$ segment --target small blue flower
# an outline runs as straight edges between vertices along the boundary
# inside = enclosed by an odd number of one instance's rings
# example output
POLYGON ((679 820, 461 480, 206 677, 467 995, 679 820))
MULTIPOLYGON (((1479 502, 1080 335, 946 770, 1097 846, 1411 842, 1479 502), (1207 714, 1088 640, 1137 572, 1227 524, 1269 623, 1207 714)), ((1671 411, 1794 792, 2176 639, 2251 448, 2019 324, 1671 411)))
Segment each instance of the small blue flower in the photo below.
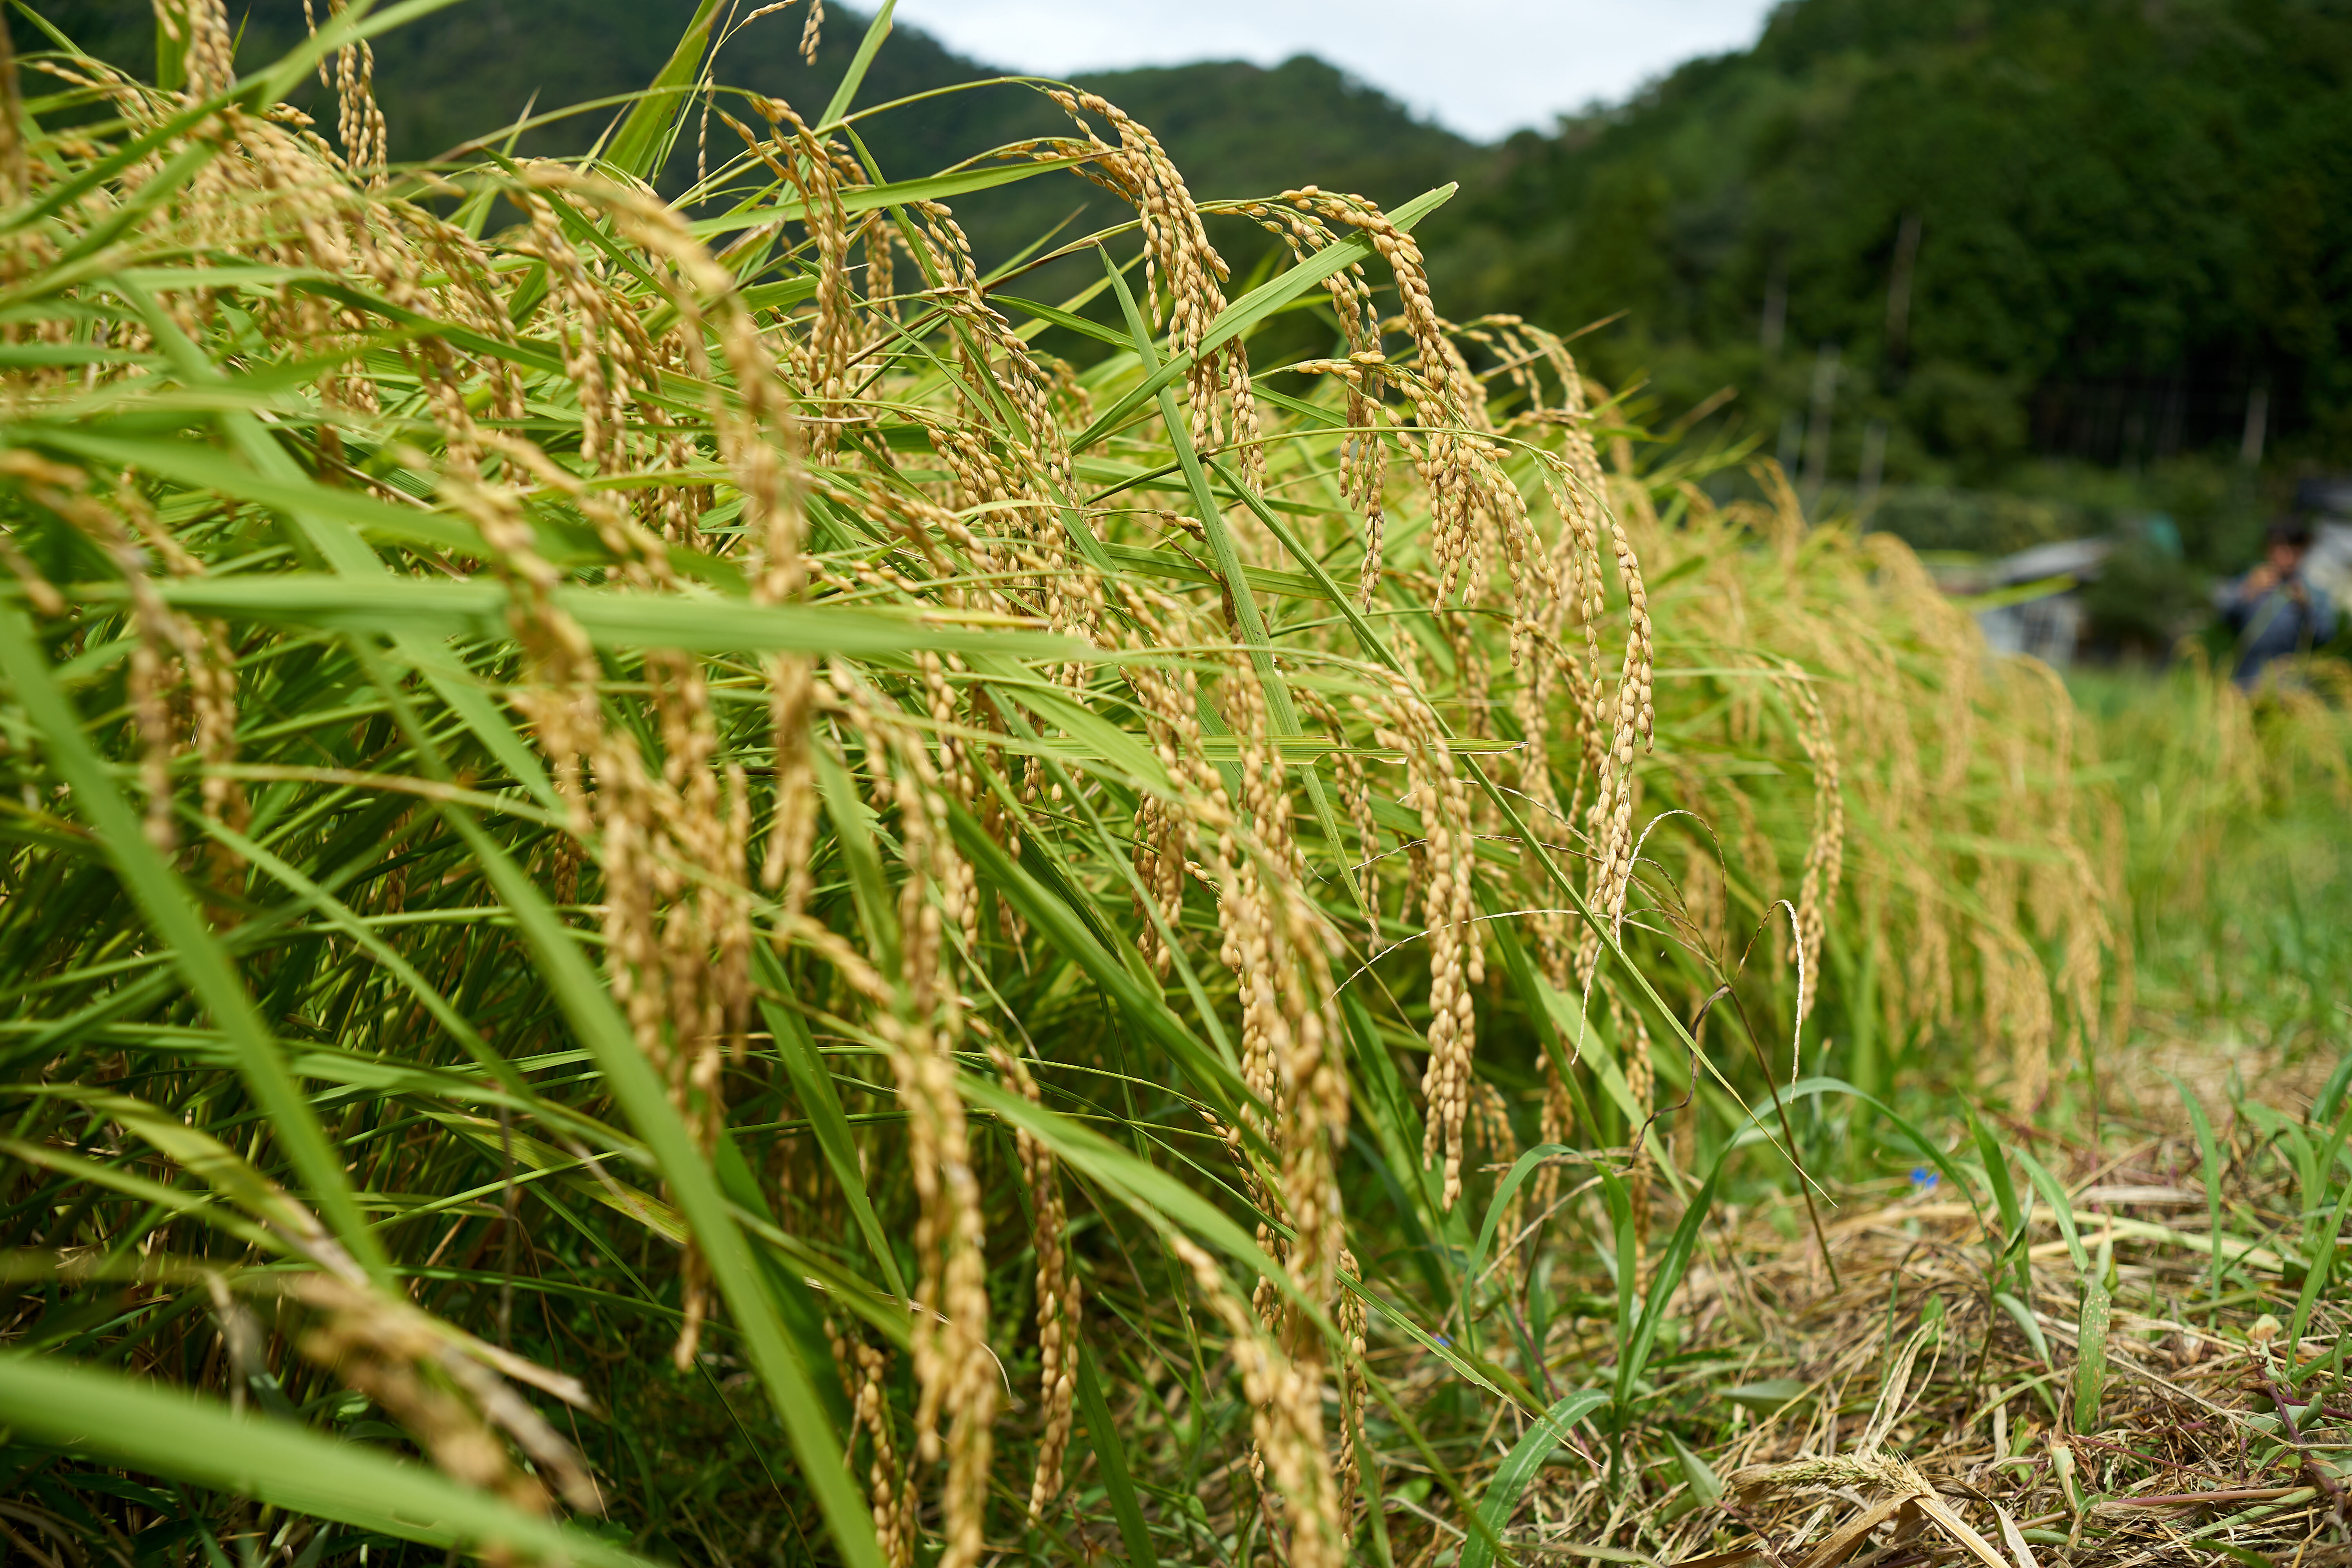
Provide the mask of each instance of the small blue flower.
POLYGON ((1925 1165, 1914 1167, 1910 1173, 1910 1181, 1914 1187, 1922 1191, 1933 1190, 1939 1184, 1940 1176, 1938 1172, 1925 1165))

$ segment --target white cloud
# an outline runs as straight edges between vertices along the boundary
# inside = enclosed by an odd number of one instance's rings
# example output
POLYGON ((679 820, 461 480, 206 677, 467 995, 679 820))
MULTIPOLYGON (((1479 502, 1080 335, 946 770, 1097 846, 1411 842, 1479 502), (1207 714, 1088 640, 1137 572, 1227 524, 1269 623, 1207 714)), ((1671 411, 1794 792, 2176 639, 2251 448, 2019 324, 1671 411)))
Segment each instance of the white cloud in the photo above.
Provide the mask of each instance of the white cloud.
POLYGON ((1746 47, 1756 38, 1772 0, 902 0, 896 16, 975 60, 1050 75, 1215 58, 1243 58, 1269 66, 1303 51, 1321 56, 1461 133, 1488 141, 1522 127, 1547 128, 1554 117, 1595 100, 1616 100, 1685 58, 1746 47))

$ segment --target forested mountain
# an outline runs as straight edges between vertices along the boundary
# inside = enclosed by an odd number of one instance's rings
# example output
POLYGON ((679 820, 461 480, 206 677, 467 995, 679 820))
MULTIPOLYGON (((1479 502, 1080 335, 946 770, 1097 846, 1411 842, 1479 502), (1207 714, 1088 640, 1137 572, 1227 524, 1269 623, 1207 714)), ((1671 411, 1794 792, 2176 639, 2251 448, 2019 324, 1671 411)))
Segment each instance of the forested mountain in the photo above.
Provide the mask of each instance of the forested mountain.
MULTIPOLYGON (((1314 58, 1300 57, 1271 69, 1234 61, 1097 74, 1076 79, 1151 127, 1169 145, 1199 195, 1252 195, 1311 182, 1397 202, 1484 165, 1486 150, 1413 118, 1395 101, 1314 58)), ((511 124, 525 113, 611 100, 644 87, 667 60, 696 8, 695 0, 462 0, 376 41, 376 77, 397 160, 423 160, 511 124)), ((890 178, 927 174, 1022 137, 1069 132, 1069 121, 1030 86, 981 85, 859 121, 862 139, 890 178)), ((814 66, 800 58, 803 6, 761 18, 728 35, 711 68, 720 84, 783 99, 814 121, 854 55, 868 16, 828 5, 814 66)), ((866 74, 858 102, 867 107, 1000 76, 1000 69, 952 55, 919 28, 897 27, 866 74)), ((149 0, 36 0, 37 8, 84 48, 142 72, 152 64, 154 24, 149 0)), ((270 59, 304 30, 303 0, 231 0, 231 15, 243 15, 245 58, 270 59)), ((617 110, 607 104, 536 132, 522 144, 551 152, 584 150, 617 110)), ((1080 185, 1064 180, 1021 192, 1019 201, 1058 216, 1084 198, 1080 185)), ((967 198, 1007 241, 1038 213, 967 198)), ((667 179, 681 185, 694 172, 698 127, 685 137, 667 179)), ((722 121, 711 121, 709 155, 715 163, 741 149, 722 121)), ((42 46, 21 20, 15 28, 20 50, 42 46)), ((716 105, 746 118, 745 106, 721 92, 716 105)))
POLYGON ((1988 481, 2032 452, 2132 468, 2190 451, 2284 445, 2288 458, 2342 458, 2352 443, 2352 5, 2321 0, 1799 0, 1778 10, 1753 51, 1687 64, 1622 109, 1507 142, 1465 216, 1483 238, 1476 294, 1556 321, 1630 312, 1594 352, 1617 374, 1650 370, 1673 402, 1737 381, 1753 402, 1801 424, 1835 354, 1830 471, 1855 474, 1874 420, 1884 424, 1886 476, 1988 481))
MULTIPOLYGON (((2217 532, 2222 476, 2259 449, 2275 473, 2352 458, 2352 0, 1786 0, 1752 50, 1689 63, 1620 106, 1485 148, 1459 140, 1312 58, 1268 69, 1231 62, 1119 72, 1082 81, 1156 128, 1200 196, 1255 195, 1312 181, 1396 202, 1451 178, 1464 193, 1423 227, 1443 301, 1459 315, 1509 309, 1565 330, 1623 311, 1582 348, 1605 382, 1645 380, 1670 416, 1731 385, 1739 395, 1696 432, 1753 439, 1813 485, 2036 489, 2100 496, 2097 473, 2132 475, 2183 517, 2192 554, 2226 555, 2243 542, 2217 532)), ((399 157, 424 158, 540 109, 627 93, 660 68, 693 7, 690 0, 464 0, 381 42, 377 73, 399 157)), ((889 175, 919 174, 1066 122, 1031 88, 998 84, 948 95, 861 123, 871 153, 889 175)), ((865 18, 834 6, 814 68, 799 61, 800 9, 758 20, 725 43, 717 78, 816 110, 852 54, 865 18)), ((986 259, 1007 255, 1088 201, 1077 182, 1034 181, 956 204, 986 259)), ((877 103, 995 74, 903 26, 880 53, 859 101, 877 103)), ((44 12, 85 44, 136 68, 152 58, 152 20, 143 0, 48 0, 44 12)), ((300 0, 251 0, 247 47, 257 59, 302 26, 300 0)), ((578 149, 611 118, 607 108, 539 132, 525 145, 578 149)), ((2068 525, 2029 510, 1974 529, 1992 542, 2068 525)), ((1239 224, 1219 235, 1246 265, 1256 240, 1239 224)), ((695 164, 691 132, 666 178, 682 186, 695 164)), ((711 158, 736 145, 714 119, 711 158)))

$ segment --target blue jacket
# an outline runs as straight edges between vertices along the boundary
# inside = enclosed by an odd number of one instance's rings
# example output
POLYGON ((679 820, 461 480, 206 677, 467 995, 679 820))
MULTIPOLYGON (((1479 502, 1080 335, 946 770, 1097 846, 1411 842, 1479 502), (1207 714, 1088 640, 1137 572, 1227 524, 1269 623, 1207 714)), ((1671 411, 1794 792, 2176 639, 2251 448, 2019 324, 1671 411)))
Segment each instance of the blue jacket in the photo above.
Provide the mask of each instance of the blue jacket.
POLYGON ((2239 638, 2239 660, 2232 677, 2241 687, 2252 687, 2266 666, 2277 658, 2307 651, 2332 639, 2336 631, 2336 610, 2328 595, 2298 574, 2286 579, 2250 602, 2242 591, 2242 577, 2227 590, 2222 612, 2225 621, 2239 638))

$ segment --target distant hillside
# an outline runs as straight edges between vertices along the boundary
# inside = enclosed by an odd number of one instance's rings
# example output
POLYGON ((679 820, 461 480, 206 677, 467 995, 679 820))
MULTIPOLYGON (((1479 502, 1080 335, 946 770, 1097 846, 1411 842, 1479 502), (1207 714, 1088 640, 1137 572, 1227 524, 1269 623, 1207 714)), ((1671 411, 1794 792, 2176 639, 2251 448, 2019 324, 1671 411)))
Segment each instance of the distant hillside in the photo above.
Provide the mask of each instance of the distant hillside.
POLYGON ((2134 468, 2200 449, 2263 446, 2310 461, 2352 455, 2352 4, 2331 0, 1793 0, 1777 11, 1753 51, 1687 64, 1622 108, 1505 144, 1490 182, 1461 207, 1485 254, 1481 294, 1559 322, 1630 312, 1592 351, 1611 372, 1652 371, 1673 404, 1736 380, 1770 441, 1786 421, 1801 463, 1824 352, 1837 354, 1827 470, 1839 479, 1857 474, 1874 420, 1885 430, 1885 477, 1987 481, 2031 452, 2134 468))
MULTIPOLYGON (((1442 302, 1458 317, 1508 308, 1564 330, 1624 311, 1581 349, 1608 384, 1644 377, 1670 417, 1730 384, 1740 395, 1696 433, 1755 439, 1805 479, 1853 496, 1908 485, 1888 520, 1915 517, 1941 488, 2048 489, 2052 458, 2134 480, 2046 512, 2057 529, 2142 502, 2180 511, 2191 555, 2229 556, 2258 512, 2252 494, 2222 483, 2240 452, 2259 449, 2275 471, 2352 460, 2352 0, 1785 0, 1753 50, 1686 64, 1621 107, 1482 149, 1414 118, 1393 100, 1309 57, 1269 69, 1230 62, 1118 72, 1082 80, 1157 130, 1200 197, 1263 194, 1309 181, 1394 203, 1450 179, 1465 189, 1422 229, 1442 302)), ((378 78, 399 157, 421 159, 539 109, 630 92, 659 69, 692 10, 691 0, 465 0, 381 42, 378 78)), ((859 122, 886 174, 924 174, 1005 142, 1066 127, 1034 89, 1001 83, 949 94, 859 122)), ((761 20, 725 45, 718 78, 816 111, 845 68, 866 18, 833 6, 814 68, 798 60, 799 9, 761 20)), ((1005 258, 1064 219, 1111 216, 1108 201, 1075 180, 1044 179, 961 199, 955 206, 986 261, 1005 258)), ((873 105, 996 74, 902 26, 877 58, 859 101, 873 105)), ((46 12, 94 47, 137 68, 152 58, 152 16, 144 0, 50 0, 46 12)), ((299 32, 300 0, 249 0, 246 49, 257 60, 299 32)), ((537 134, 543 150, 582 149, 611 118, 605 110, 537 134)), ((1236 222, 1216 233, 1244 271, 1264 241, 1236 222)), ((691 132, 664 182, 680 189, 694 167, 691 132)), ((1961 510, 1906 530, 1970 529, 1961 510)), ((736 144, 714 121, 713 159, 736 144)))
MULTIPOLYGON (((1153 127, 1201 197, 1265 194, 1311 182, 1398 202, 1476 167, 1484 153, 1321 61, 1303 56, 1270 69, 1234 61, 1089 75, 1077 79, 1153 127)), ((398 160, 424 159, 511 123, 533 102, 540 112, 642 89, 667 59, 695 9, 693 0, 464 0, 378 41, 377 80, 398 160)), ((895 178, 927 173, 1020 137, 1068 132, 1070 122, 1031 88, 980 86, 860 122, 861 134, 883 170, 895 178)), ((869 16, 830 5, 815 66, 799 59, 802 7, 757 21, 728 41, 715 66, 719 82, 786 100, 813 120, 848 66, 869 16)), ((956 56, 919 29, 900 26, 871 67, 858 101, 870 106, 1000 75, 1001 69, 956 56)), ((981 250, 997 256, 1021 247, 1088 199, 1081 183, 1061 178, 957 204, 981 250)), ((42 13, 92 52, 142 71, 152 67, 153 20, 147 0, 35 0, 42 13)), ((247 18, 243 58, 266 60, 303 33, 301 0, 232 0, 231 13, 247 18)), ((541 132, 526 146, 569 153, 585 148, 614 114, 608 108, 541 132)), ((709 152, 714 163, 741 150, 731 132, 714 121, 709 152)), ((695 166, 690 132, 666 183, 681 186, 695 166)), ((19 21, 19 48, 40 47, 19 21)))

